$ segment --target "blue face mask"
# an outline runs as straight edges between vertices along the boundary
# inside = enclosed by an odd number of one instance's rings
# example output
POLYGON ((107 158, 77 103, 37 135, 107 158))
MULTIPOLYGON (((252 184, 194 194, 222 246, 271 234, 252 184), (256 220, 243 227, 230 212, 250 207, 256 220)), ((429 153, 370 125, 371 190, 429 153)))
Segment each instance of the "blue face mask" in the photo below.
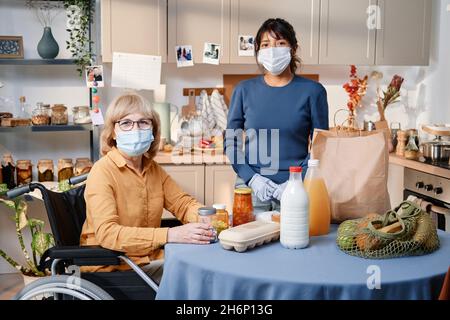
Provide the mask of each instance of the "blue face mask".
POLYGON ((154 140, 154 138, 152 130, 132 130, 134 131, 120 132, 117 136, 116 141, 118 149, 128 155, 133 157, 142 155, 149 150, 151 144, 154 140))

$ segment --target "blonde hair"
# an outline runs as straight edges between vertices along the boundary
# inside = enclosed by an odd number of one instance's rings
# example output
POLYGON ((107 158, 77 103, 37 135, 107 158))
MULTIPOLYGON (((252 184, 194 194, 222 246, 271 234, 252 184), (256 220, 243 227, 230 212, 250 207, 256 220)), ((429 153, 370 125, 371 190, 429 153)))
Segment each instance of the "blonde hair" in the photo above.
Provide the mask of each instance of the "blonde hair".
POLYGON ((114 130, 116 122, 133 113, 142 113, 144 116, 152 121, 154 140, 146 153, 151 160, 155 157, 159 149, 160 137, 161 134, 160 129, 160 119, 158 113, 154 111, 149 101, 140 95, 134 92, 127 92, 115 98, 110 104, 106 113, 104 128, 101 135, 101 154, 105 155, 114 147, 116 147, 116 141, 114 138, 114 130))

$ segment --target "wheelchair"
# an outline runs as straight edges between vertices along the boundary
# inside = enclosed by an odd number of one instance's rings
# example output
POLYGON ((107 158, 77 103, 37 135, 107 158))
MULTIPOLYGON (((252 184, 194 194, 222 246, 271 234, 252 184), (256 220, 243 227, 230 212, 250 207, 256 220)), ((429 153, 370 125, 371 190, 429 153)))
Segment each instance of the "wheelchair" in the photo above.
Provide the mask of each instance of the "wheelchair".
MULTIPOLYGON (((34 183, 11 190, 7 193, 7 197, 11 199, 33 191, 38 188, 41 192, 55 242, 55 246, 47 250, 40 259, 38 269, 42 272, 51 271, 51 276, 36 280, 22 289, 13 299, 18 300, 154 300, 159 286, 138 266, 122 252, 110 250, 97 246, 80 246, 79 242, 83 224, 86 218, 86 206, 84 198, 85 185, 76 186, 85 181, 88 174, 71 178, 69 184, 76 187, 68 191, 60 193, 51 191, 41 184, 34 183), (82 273, 78 271, 81 266, 115 266, 125 262, 132 270, 126 271, 82 273)), ((168 227, 182 224, 177 221, 169 222, 164 225, 168 227)))

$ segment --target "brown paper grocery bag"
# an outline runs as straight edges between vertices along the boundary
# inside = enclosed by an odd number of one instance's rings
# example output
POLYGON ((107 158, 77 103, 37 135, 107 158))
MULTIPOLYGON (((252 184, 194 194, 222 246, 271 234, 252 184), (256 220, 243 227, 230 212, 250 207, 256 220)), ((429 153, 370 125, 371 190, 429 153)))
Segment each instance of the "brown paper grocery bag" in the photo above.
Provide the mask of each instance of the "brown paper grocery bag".
POLYGON ((338 223, 348 219, 363 217, 370 213, 384 214, 390 207, 390 201, 387 186, 389 158, 388 149, 388 131, 380 130, 369 132, 360 131, 356 132, 341 131, 332 129, 329 131, 315 130, 311 153, 311 158, 320 160, 320 168, 325 180, 331 201, 332 221, 338 223))

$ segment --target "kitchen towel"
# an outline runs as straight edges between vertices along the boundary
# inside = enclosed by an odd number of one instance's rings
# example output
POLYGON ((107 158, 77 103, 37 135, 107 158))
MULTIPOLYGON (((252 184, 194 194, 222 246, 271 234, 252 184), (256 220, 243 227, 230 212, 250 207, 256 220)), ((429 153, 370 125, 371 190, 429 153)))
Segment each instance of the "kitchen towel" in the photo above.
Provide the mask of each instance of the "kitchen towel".
POLYGON ((320 160, 320 168, 326 183, 331 202, 332 220, 338 223, 345 220, 363 217, 371 213, 383 214, 390 209, 390 200, 387 185, 389 160, 388 147, 388 132, 384 130, 351 132, 315 130, 311 152, 312 158, 320 160))

